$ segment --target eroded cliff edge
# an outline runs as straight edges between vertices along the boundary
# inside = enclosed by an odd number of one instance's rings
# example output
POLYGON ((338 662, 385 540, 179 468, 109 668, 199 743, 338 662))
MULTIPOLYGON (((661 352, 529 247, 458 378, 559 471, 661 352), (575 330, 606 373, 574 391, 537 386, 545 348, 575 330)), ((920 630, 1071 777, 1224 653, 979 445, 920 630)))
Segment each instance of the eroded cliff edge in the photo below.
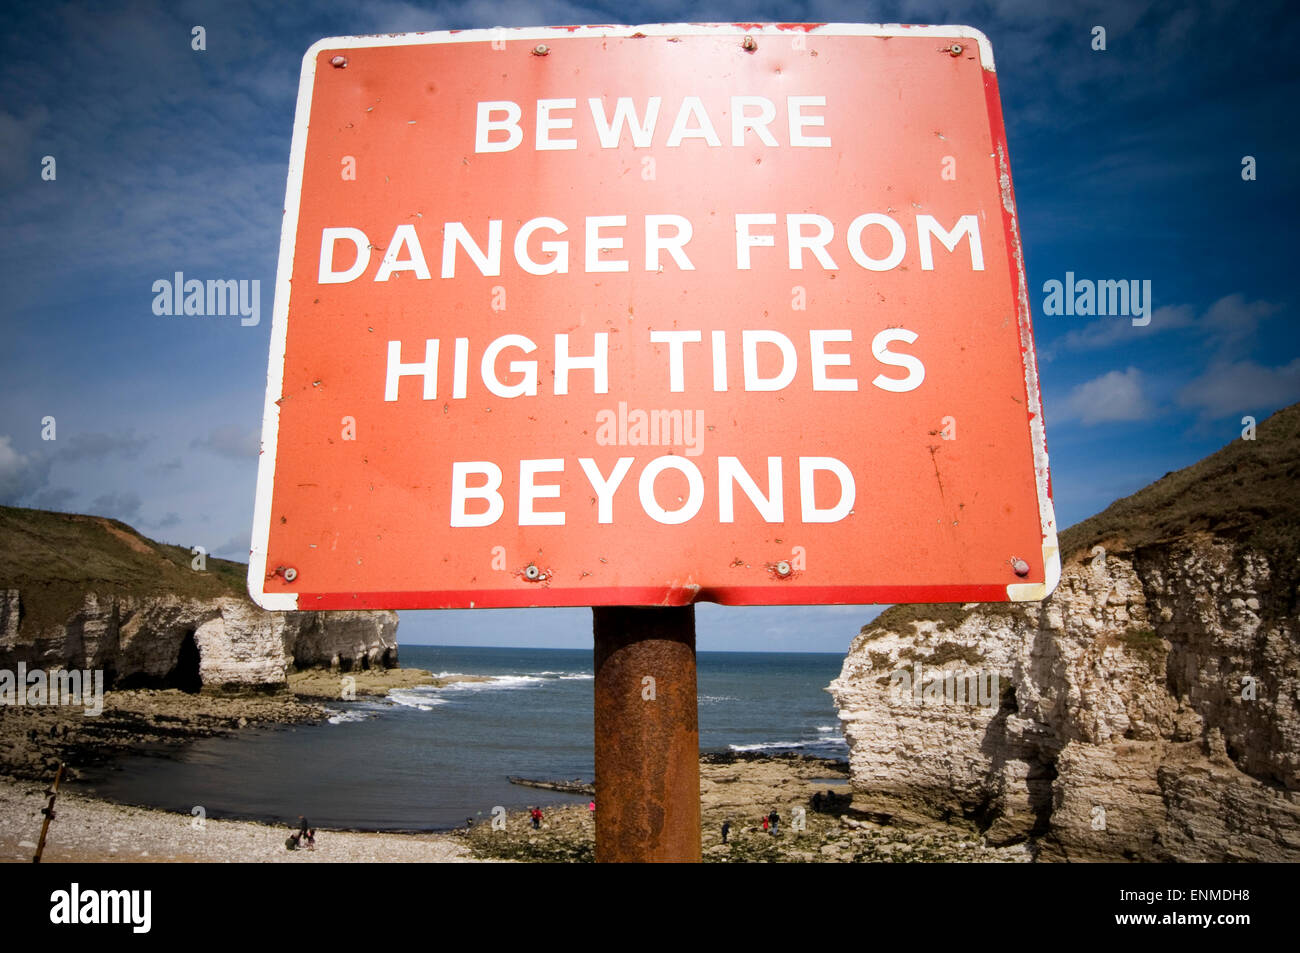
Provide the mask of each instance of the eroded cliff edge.
POLYGON ((187 690, 279 690, 291 669, 325 666, 342 671, 396 666, 398 614, 386 611, 268 612, 253 604, 244 590, 245 564, 207 557, 198 571, 191 551, 149 540, 124 523, 99 517, 0 506, 0 669, 14 670, 20 661, 30 668, 102 669, 109 687, 181 688, 187 690))
POLYGON ((1261 422, 1255 441, 1239 440, 1210 457, 1164 478, 1061 534, 1062 580, 1054 595, 1040 604, 896 606, 862 629, 831 687, 848 742, 856 808, 900 817, 974 819, 993 845, 1030 840, 1044 859, 1130 859, 1154 861, 1300 860, 1300 593, 1300 404, 1261 422), (921 684, 938 685, 933 676, 997 673, 999 689, 988 705, 902 690, 919 665, 921 684))

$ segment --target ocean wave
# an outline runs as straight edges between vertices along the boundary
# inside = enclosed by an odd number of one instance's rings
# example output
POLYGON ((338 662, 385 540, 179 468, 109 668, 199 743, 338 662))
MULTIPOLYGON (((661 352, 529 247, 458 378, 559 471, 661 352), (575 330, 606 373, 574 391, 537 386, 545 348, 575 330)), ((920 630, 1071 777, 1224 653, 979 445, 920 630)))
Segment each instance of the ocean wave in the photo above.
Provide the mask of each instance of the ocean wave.
POLYGON ((719 702, 730 701, 737 701, 738 699, 733 696, 717 696, 702 695, 698 696, 698 703, 706 703, 710 704, 719 702))
POLYGON ((458 683, 467 688, 495 688, 512 689, 533 686, 548 680, 535 675, 498 675, 489 677, 490 681, 473 683, 458 683))
POLYGON ((563 680, 587 680, 594 679, 594 675, 587 673, 561 672, 538 672, 536 673, 478 676, 454 675, 442 675, 438 677, 455 677, 485 679, 472 681, 455 681, 436 690, 441 691, 465 691, 472 692, 484 690, 528 688, 563 680))
POLYGON ((410 689, 391 689, 386 697, 391 701, 399 705, 425 711, 431 710, 435 706, 444 704, 448 702, 431 693, 436 690, 429 687, 418 686, 410 689))
POLYGON ((819 732, 832 732, 837 730, 838 726, 816 726, 816 730, 819 732))
POLYGON ((753 752, 760 751, 806 749, 812 750, 819 749, 835 749, 848 746, 844 738, 828 738, 811 741, 789 742, 773 742, 744 745, 736 744, 729 744, 728 748, 736 752, 753 752))
POLYGON ((437 678, 450 680, 446 685, 423 685, 400 689, 391 689, 387 696, 389 701, 403 706, 427 711, 438 705, 448 704, 454 696, 471 695, 484 692, 533 688, 560 681, 576 679, 584 680, 594 678, 592 674, 569 672, 545 672, 522 674, 488 675, 475 675, 467 673, 442 671, 437 674, 437 678))
POLYGON ((362 721, 367 720, 373 715, 369 712, 354 709, 343 711, 327 708, 328 718, 328 722, 335 725, 362 721))
POLYGON ((426 690, 441 693, 476 693, 482 691, 519 689, 538 686, 554 680, 533 675, 508 675, 468 676, 462 675, 463 679, 473 677, 475 681, 454 681, 444 686, 434 687, 426 687, 426 690))

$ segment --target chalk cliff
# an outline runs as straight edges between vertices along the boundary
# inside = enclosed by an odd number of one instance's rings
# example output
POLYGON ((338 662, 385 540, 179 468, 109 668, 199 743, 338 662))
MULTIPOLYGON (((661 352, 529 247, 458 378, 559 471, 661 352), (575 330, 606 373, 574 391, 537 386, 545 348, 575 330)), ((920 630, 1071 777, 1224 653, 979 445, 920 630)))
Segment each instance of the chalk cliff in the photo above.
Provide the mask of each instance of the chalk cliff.
POLYGON ((1191 467, 1175 472, 1060 535, 1064 569, 1059 589, 1041 604, 897 606, 886 611, 854 640, 839 677, 830 685, 849 744, 856 807, 898 818, 966 817, 976 822, 991 845, 1030 841, 1043 859, 1228 860, 1300 861, 1300 481, 1300 404, 1260 423, 1256 441, 1240 440, 1191 467), (987 705, 901 689, 919 666, 922 685, 937 685, 934 676, 997 673, 999 692, 987 705))
POLYGON ((273 690, 283 687, 289 669, 326 666, 345 671, 397 665, 397 613, 376 611, 312 612, 268 612, 254 605, 244 592, 244 564, 206 557, 198 570, 191 552, 149 540, 125 524, 97 517, 0 507, 0 668, 14 668, 20 660, 29 666, 103 669, 113 687, 176 687, 191 690, 273 690))

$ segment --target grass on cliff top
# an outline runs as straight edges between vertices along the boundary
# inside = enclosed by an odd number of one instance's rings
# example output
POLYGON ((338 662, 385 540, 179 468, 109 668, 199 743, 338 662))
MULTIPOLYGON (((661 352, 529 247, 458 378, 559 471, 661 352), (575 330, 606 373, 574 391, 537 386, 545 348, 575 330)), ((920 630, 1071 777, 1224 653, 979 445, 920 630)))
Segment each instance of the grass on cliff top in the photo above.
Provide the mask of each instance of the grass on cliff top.
POLYGON ((1300 530, 1300 403, 1281 410, 1258 424, 1255 441, 1236 439, 1219 451, 1186 468, 1172 472, 1130 496, 1118 500, 1102 512, 1063 531, 1060 538, 1063 559, 1100 543, 1118 544, 1129 550, 1199 532, 1207 532, 1245 542, 1278 559, 1295 552, 1300 530))
POLYGON ((206 556, 206 572, 191 570, 192 553, 186 548, 153 541, 120 521, 102 517, 0 506, 0 589, 13 588, 21 590, 24 628, 64 622, 83 602, 85 593, 146 596, 165 594, 198 599, 231 596, 247 600, 245 564, 206 556))
MULTIPOLYGON (((1300 403, 1280 410, 1258 424, 1255 441, 1236 439, 1215 453, 1187 467, 1174 471, 1131 495, 1113 503, 1103 511, 1059 533, 1062 563, 1087 552, 1097 543, 1123 552, 1201 532, 1237 540, 1264 552, 1284 579, 1278 580, 1284 587, 1295 578, 1300 557, 1300 403)), ((939 629, 955 628, 969 613, 959 604, 893 606, 860 630, 865 635, 906 628, 910 622, 937 621, 939 629)), ((1016 611, 1011 604, 981 604, 982 614, 1008 614, 1016 611)))

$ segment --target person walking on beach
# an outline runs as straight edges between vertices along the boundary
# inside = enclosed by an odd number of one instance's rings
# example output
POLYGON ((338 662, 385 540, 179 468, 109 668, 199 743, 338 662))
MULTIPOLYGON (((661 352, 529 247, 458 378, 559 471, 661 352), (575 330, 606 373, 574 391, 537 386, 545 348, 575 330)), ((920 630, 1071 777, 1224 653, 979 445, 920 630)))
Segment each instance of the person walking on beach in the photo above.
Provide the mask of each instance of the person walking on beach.
POLYGON ((298 815, 299 825, 298 831, 286 839, 285 846, 287 850, 297 850, 305 839, 308 849, 314 849, 314 830, 310 829, 309 825, 304 816, 298 815))
POLYGON ((730 830, 730 820, 728 819, 723 822, 721 829, 722 844, 727 844, 730 830))
POLYGON ((540 829, 540 824, 543 817, 543 814, 539 807, 533 807, 530 813, 533 829, 540 829))
POLYGON ((768 816, 771 824, 771 835, 777 836, 780 817, 779 814, 774 807, 768 816))
POLYGON ((762 828, 765 833, 769 831, 769 823, 770 825, 769 817, 766 815, 762 817, 762 828))

